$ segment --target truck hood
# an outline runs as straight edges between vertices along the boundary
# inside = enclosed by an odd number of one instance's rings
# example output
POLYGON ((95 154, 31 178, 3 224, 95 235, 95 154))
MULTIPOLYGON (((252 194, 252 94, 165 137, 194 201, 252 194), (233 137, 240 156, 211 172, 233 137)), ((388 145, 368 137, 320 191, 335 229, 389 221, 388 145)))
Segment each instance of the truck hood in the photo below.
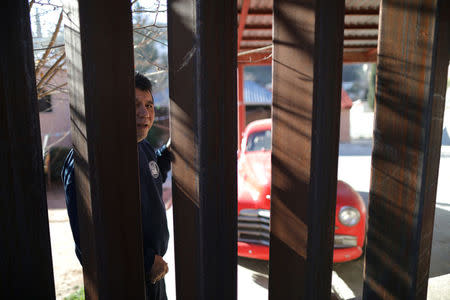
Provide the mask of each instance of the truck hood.
POLYGON ((259 208, 266 209, 270 209, 270 197, 271 175, 271 151, 256 151, 254 152, 246 152, 240 157, 238 167, 238 203, 239 209, 259 208))

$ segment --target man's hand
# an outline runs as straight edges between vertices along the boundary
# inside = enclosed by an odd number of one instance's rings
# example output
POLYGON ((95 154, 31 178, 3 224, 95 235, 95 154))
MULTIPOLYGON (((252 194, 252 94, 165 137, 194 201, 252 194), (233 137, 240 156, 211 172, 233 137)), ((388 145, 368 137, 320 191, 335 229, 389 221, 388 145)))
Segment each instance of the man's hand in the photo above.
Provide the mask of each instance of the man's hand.
POLYGON ((155 255, 155 257, 153 265, 151 269, 149 279, 152 284, 154 284, 158 281, 162 279, 167 274, 168 270, 168 264, 164 261, 162 257, 158 255, 155 255))

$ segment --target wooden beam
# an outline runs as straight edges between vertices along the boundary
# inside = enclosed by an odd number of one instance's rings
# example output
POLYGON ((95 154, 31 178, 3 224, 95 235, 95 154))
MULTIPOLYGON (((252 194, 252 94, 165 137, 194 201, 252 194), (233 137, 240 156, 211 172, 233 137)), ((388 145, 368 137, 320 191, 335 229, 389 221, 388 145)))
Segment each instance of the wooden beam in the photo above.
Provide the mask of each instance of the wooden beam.
POLYGON ((268 30, 272 30, 272 25, 270 24, 248 24, 250 25, 246 25, 245 30, 248 31, 257 31, 255 30, 261 31, 268 30))
POLYGON ((356 8, 352 9, 346 9, 345 12, 345 16, 377 16, 379 13, 379 8, 363 8, 357 9, 359 8, 356 8))
POLYGON ((169 73, 170 113, 172 150, 176 158, 172 165, 172 187, 175 259, 176 270, 176 287, 177 299, 199 299, 200 289, 200 259, 199 206, 198 183, 199 174, 198 159, 198 145, 195 139, 195 131, 197 127, 196 110, 197 106, 195 102, 196 96, 195 63, 197 59, 194 51, 196 44, 195 1, 180 1, 168 1, 168 46, 169 73), (176 68, 180 69, 176 72, 172 72, 176 68), (174 84, 181 85, 174 88, 174 84))
POLYGON ((272 36, 265 36, 261 37, 259 36, 244 36, 242 39, 242 41, 272 41, 272 36))
POLYGON ((2 299, 55 299, 49 229, 45 186, 43 168, 41 139, 34 67, 34 61, 28 1, 5 1, 0 12, 0 102, 0 250, 0 294, 2 299))
POLYGON ((141 216, 134 97, 133 42, 130 3, 125 1, 110 2, 106 1, 71 0, 65 2, 65 45, 67 56, 73 144, 75 151, 75 173, 80 234, 83 257, 84 286, 87 299, 145 299, 141 216))
POLYGON ((349 45, 344 45, 344 49, 366 49, 371 48, 369 49, 377 48, 377 44, 353 44, 349 45))
MULTIPOLYGON (((376 63, 377 57, 377 48, 368 50, 366 49, 361 49, 361 51, 344 51, 343 55, 343 59, 344 63, 376 63)), ((238 65, 266 65, 271 64, 272 60, 272 52, 259 52, 251 53, 243 55, 238 55, 238 65)))
POLYGON ((242 11, 240 15, 238 31, 237 36, 238 34, 237 47, 238 51, 240 48, 240 42, 241 42, 245 26, 246 26, 246 21, 247 15, 249 8, 250 4, 250 0, 243 0, 242 7, 242 11))
MULTIPOLYGON (((344 45, 344 49, 372 49, 377 48, 377 44, 356 44, 352 45, 344 45)), ((247 46, 243 47, 241 47, 240 50, 245 51, 253 50, 258 48, 247 46)), ((270 46, 270 45, 271 44, 263 46, 263 47, 270 46)))
MULTIPOLYGON (((360 30, 377 29, 378 29, 378 24, 360 24, 357 23, 353 24, 345 24, 344 29, 360 30)), ((245 30, 248 31, 265 31, 272 30, 272 25, 270 24, 249 24, 251 25, 246 25, 245 30)))
POLYGON ((384 0, 382 4, 380 41, 378 55, 374 141, 366 254, 363 299, 426 299, 433 231, 436 192, 440 154, 443 118, 449 58, 449 24, 450 2, 445 0, 419 1, 400 0, 395 2, 384 0))
POLYGON ((374 29, 378 29, 378 24, 360 24, 356 23, 354 24, 345 24, 344 29, 364 30, 374 29))
MULTIPOLYGON (((377 58, 376 49, 359 51, 345 51, 343 54, 343 59, 344 63, 376 63, 377 58)), ((239 56, 238 57, 238 65, 267 65, 272 63, 272 54, 269 52, 260 52, 239 56)))
POLYGON ((269 299, 330 299, 336 196, 342 64, 344 13, 344 1, 297 1, 295 5, 290 0, 274 1, 273 105, 271 219, 271 229, 269 275, 269 299))
POLYGON ((237 16, 236 1, 220 0, 215 1, 203 0, 176 0, 168 2, 169 72, 169 81, 171 105, 171 132, 175 161, 173 165, 173 195, 177 299, 236 299, 237 293, 237 107, 237 66, 236 62, 237 44, 237 16))
MULTIPOLYGON (((345 15, 350 16, 365 16, 378 15, 379 13, 379 9, 377 8, 367 8, 363 9, 346 9, 345 11, 345 15)), ((248 12, 248 16, 271 16, 274 14, 273 13, 272 9, 250 9, 248 12)), ((239 10, 237 14, 242 15, 241 10, 239 10)))
POLYGON ((265 52, 258 52, 256 53, 252 53, 238 56, 238 64, 241 65, 270 65, 272 62, 272 55, 269 51, 269 53, 265 52))
POLYGON ((343 55, 343 59, 344 63, 376 63, 377 57, 376 53, 376 49, 373 49, 373 50, 366 51, 368 50, 358 51, 344 51, 343 55))
POLYGON ((345 35, 344 37, 344 41, 351 40, 378 40, 378 35, 374 34, 375 35, 345 35))
MULTIPOLYGON (((250 51, 252 50, 256 50, 263 47, 268 47, 272 44, 270 43, 271 44, 264 45, 260 47, 252 47, 248 46, 242 47, 239 49, 243 51, 241 52, 246 52, 250 50, 250 51)), ((265 50, 264 52, 266 52, 265 50)))
MULTIPOLYGON (((349 40, 376 40, 378 39, 378 35, 345 35, 344 37, 344 41, 349 40)), ((243 36, 242 39, 242 41, 272 41, 272 36, 261 36, 263 37, 257 36, 243 36)))

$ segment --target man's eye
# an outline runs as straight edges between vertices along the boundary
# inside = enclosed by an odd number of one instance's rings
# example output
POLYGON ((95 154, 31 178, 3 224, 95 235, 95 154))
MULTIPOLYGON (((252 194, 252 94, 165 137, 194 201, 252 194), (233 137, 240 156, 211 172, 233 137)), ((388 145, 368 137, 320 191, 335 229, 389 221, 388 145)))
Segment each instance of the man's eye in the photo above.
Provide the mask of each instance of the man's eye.
POLYGON ((152 104, 148 104, 147 103, 146 108, 152 108, 154 106, 152 104))

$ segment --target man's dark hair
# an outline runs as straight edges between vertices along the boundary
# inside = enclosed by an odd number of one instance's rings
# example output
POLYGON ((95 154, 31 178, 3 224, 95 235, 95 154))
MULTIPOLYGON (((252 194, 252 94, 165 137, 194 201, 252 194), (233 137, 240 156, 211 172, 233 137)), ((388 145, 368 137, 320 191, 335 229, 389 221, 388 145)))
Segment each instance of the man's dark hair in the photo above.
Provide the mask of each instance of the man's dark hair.
POLYGON ((152 90, 152 84, 150 80, 146 77, 140 73, 136 72, 135 75, 135 87, 143 91, 149 91, 151 94, 152 90))

